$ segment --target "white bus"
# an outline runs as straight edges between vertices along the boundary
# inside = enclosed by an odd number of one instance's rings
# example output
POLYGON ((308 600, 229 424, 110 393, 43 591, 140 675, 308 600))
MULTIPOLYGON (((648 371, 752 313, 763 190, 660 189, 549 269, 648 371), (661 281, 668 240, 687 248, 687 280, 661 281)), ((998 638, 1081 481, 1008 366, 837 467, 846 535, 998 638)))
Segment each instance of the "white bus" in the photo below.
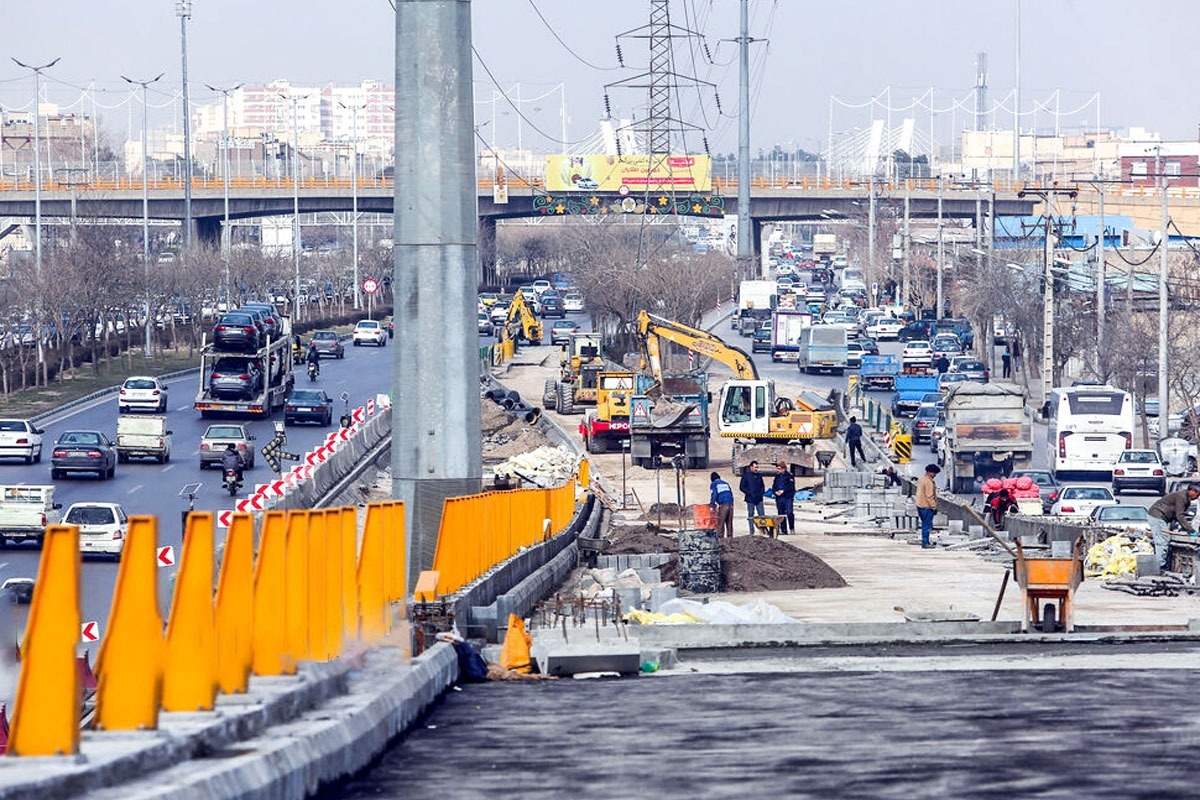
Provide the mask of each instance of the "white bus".
POLYGON ((1122 452, 1132 448, 1134 425, 1133 403, 1130 393, 1106 385, 1096 386, 1080 386, 1052 389, 1047 399, 1047 463, 1054 472, 1091 471, 1111 472, 1114 463, 1122 452))

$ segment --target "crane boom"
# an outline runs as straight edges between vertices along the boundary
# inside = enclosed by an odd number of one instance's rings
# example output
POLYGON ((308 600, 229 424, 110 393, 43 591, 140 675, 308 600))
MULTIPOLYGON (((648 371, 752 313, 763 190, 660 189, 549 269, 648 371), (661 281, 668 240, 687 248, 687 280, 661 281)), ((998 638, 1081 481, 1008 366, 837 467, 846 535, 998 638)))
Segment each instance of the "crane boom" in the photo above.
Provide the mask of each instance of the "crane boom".
POLYGON ((729 367, 738 379, 758 379, 758 372, 751 357, 744 351, 726 343, 714 334, 656 316, 642 309, 637 316, 637 336, 642 345, 649 369, 654 378, 661 383, 662 379, 660 340, 671 341, 699 354, 709 357, 729 367))

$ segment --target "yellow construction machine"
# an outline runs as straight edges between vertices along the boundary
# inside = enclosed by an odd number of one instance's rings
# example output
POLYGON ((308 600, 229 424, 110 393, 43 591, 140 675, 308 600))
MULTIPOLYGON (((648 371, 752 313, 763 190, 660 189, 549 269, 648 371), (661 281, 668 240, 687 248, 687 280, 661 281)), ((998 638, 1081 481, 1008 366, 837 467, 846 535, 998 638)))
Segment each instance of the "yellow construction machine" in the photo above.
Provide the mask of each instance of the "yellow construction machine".
POLYGON ((563 414, 572 414, 583 411, 578 406, 592 406, 597 404, 598 377, 604 368, 604 361, 601 355, 601 335, 595 332, 580 332, 571 334, 569 340, 563 347, 560 362, 561 367, 559 380, 548 379, 544 385, 543 406, 563 414))
POLYGON ((627 371, 602 371, 597 375, 596 392, 596 408, 588 410, 580 424, 579 431, 584 441, 586 450, 590 453, 602 453, 620 449, 620 442, 630 437, 630 400, 635 388, 635 374, 627 371))
POLYGON ((536 345, 541 343, 543 337, 542 324, 524 299, 522 292, 516 292, 509 306, 507 316, 498 331, 498 337, 501 342, 511 339, 519 342, 523 340, 536 345))
POLYGON ((718 430, 721 437, 733 439, 733 466, 736 475, 752 460, 771 465, 781 460, 801 469, 814 469, 814 454, 809 449, 814 440, 833 439, 837 432, 837 412, 831 403, 811 392, 803 392, 796 398, 777 396, 773 381, 762 380, 751 357, 742 350, 726 343, 714 334, 661 318, 642 310, 637 319, 637 335, 643 346, 645 367, 657 382, 662 380, 660 340, 670 341, 726 365, 736 376, 722 385, 718 409, 718 430))

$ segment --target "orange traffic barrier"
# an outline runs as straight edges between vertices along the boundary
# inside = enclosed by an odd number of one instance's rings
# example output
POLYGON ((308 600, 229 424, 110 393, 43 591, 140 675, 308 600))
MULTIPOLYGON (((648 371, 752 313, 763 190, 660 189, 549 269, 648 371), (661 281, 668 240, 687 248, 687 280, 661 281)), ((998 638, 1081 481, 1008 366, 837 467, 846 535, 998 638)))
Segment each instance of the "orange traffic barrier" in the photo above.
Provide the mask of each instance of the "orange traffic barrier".
POLYGON ((295 672, 295 662, 287 652, 286 583, 287 534, 285 513, 281 511, 267 511, 264 516, 254 577, 252 666, 254 674, 262 676, 288 674, 295 672))
POLYGON ((285 613, 286 629, 286 652, 293 662, 310 658, 308 615, 308 512, 300 510, 288 511, 286 525, 286 562, 285 587, 286 609, 285 613))
POLYGON ((215 621, 216 631, 216 671, 218 686, 225 694, 244 693, 247 688, 252 658, 253 607, 254 595, 252 584, 254 520, 249 514, 239 513, 233 515, 226 537, 216 599, 215 621))
POLYGON ((213 514, 209 512, 191 512, 188 517, 180 564, 168 622, 165 654, 162 707, 168 711, 206 711, 213 709, 217 687, 215 672, 215 641, 213 595, 213 514))
POLYGON ((163 638, 163 622, 159 611, 156 518, 149 516, 132 516, 129 521, 108 621, 108 629, 100 645, 97 661, 98 681, 96 699, 95 725, 98 729, 113 730, 156 729, 161 704, 165 645, 163 638))
POLYGON ((306 513, 308 521, 307 535, 308 577, 307 595, 308 603, 308 659, 315 661, 327 661, 329 651, 326 596, 327 588, 327 559, 324 517, 323 512, 311 510, 306 513))
POLYGON ((414 593, 415 602, 430 602, 436 600, 437 594, 437 588, 440 578, 437 571, 428 570, 430 571, 422 571, 419 575, 414 593))
POLYGON ((389 617, 386 593, 383 557, 384 538, 383 523, 387 511, 382 504, 368 504, 366 511, 362 542, 357 566, 358 612, 359 620, 358 635, 365 643, 374 643, 383 638, 388 631, 387 624, 389 617))
POLYGON ((342 580, 342 632, 344 637, 357 638, 359 634, 358 627, 358 603, 357 566, 358 554, 357 509, 353 506, 341 508, 342 580))
POLYGON ((342 557, 342 548, 341 513, 339 509, 327 509, 319 513, 323 518, 326 553, 325 565, 326 570, 325 619, 327 658, 332 659, 341 655, 343 639, 342 581, 343 569, 341 561, 342 557))
POLYGON ((79 600, 81 562, 77 527, 53 525, 47 527, 22 650, 22 657, 9 742, 10 754, 26 756, 72 755, 78 752, 82 699, 74 650, 80 641, 81 619, 79 600))

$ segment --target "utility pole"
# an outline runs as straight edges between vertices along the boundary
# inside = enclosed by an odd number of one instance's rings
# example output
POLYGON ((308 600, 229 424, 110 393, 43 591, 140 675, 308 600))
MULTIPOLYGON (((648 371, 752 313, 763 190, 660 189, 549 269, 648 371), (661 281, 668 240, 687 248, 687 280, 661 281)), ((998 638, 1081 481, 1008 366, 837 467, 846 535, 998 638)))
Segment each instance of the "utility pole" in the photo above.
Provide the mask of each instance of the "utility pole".
POLYGON ((339 103, 342 108, 352 111, 352 162, 351 166, 352 188, 352 199, 353 277, 353 306, 356 311, 361 308, 359 265, 358 206, 357 133, 357 119, 358 111, 366 108, 365 104, 361 106, 357 105, 349 106, 339 103))
POLYGON ((739 96, 738 221, 737 262, 739 275, 744 279, 753 278, 753 225, 751 221, 750 194, 751 173, 750 154, 749 82, 749 48, 750 44, 748 0, 740 0, 739 57, 739 96))
POLYGON ((936 282, 936 319, 944 318, 943 291, 944 247, 943 228, 943 197, 944 179, 939 176, 937 203, 937 259, 936 282))
POLYGON ((1106 242, 1104 200, 1105 196, 1103 183, 1097 183, 1099 193, 1098 198, 1099 235, 1097 241, 1096 294, 1096 317, 1097 323, 1096 346, 1097 355, 1096 370, 1098 378, 1101 373, 1104 349, 1104 338, 1106 315, 1106 242))
POLYGON ((294 320, 298 322, 300 318, 300 300, 301 280, 300 276, 301 234, 299 219, 298 186, 298 157, 299 153, 298 132, 298 103, 308 95, 297 97, 280 94, 281 99, 291 102, 293 113, 293 136, 292 151, 290 161, 293 190, 292 245, 294 261, 294 293, 293 310, 294 320))
POLYGON ((161 79, 165 73, 161 73, 153 79, 140 81, 125 76, 121 77, 132 85, 139 85, 142 90, 143 107, 141 141, 143 212, 143 251, 145 302, 144 355, 147 359, 152 357, 151 335, 152 329, 150 291, 150 262, 148 212, 148 191, 147 120, 148 113, 147 94, 147 86, 161 79))
POLYGON ((1043 336, 1041 395, 1041 402, 1045 403, 1053 386, 1054 373, 1055 307, 1054 278, 1054 253, 1056 246, 1055 198, 1060 195, 1073 199, 1078 195, 1075 189, 1059 189, 1051 187, 1023 189, 1018 193, 1018 197, 1022 198, 1029 194, 1039 197, 1046 203, 1046 221, 1044 227, 1045 245, 1044 249, 1043 336))
POLYGON ((1169 402, 1168 391, 1168 347, 1169 311, 1167 285, 1169 275, 1168 196, 1168 184, 1162 161, 1162 148, 1160 144, 1156 148, 1156 167, 1161 198, 1160 249, 1160 264, 1158 292, 1159 296, 1158 380, 1159 414, 1159 438, 1163 439, 1168 437, 1169 402))
POLYGON ((231 254, 231 232, 229 228, 229 143, 228 104, 229 94, 241 88, 242 84, 223 89, 206 84, 207 89, 222 94, 223 114, 223 130, 221 151, 222 157, 223 193, 224 209, 221 242, 221 246, 225 269, 225 296, 226 310, 231 309, 231 272, 230 268, 231 254))
POLYGON ((1014 128, 1013 151, 1013 177, 1014 183, 1020 180, 1020 109, 1021 105, 1020 98, 1020 62, 1021 48, 1020 44, 1021 26, 1021 0, 1016 0, 1016 24, 1015 73, 1014 128))
POLYGON ((902 262, 902 305, 907 308, 911 297, 910 268, 910 250, 911 246, 910 229, 910 218, 911 192, 908 182, 906 181, 904 200, 903 235, 902 262))
MULTIPOLYGON (((876 266, 876 211, 875 178, 873 171, 869 181, 868 226, 868 261, 866 275, 866 283, 871 286, 878 284, 876 266)), ((872 304, 879 302, 874 291, 872 295, 872 304)))
POLYGON ((176 10, 181 23, 181 61, 184 152, 184 258, 188 256, 192 247, 193 227, 191 206, 192 196, 192 162, 190 132, 190 109, 188 91, 187 52, 186 22, 190 19, 192 0, 177 0, 176 10))

